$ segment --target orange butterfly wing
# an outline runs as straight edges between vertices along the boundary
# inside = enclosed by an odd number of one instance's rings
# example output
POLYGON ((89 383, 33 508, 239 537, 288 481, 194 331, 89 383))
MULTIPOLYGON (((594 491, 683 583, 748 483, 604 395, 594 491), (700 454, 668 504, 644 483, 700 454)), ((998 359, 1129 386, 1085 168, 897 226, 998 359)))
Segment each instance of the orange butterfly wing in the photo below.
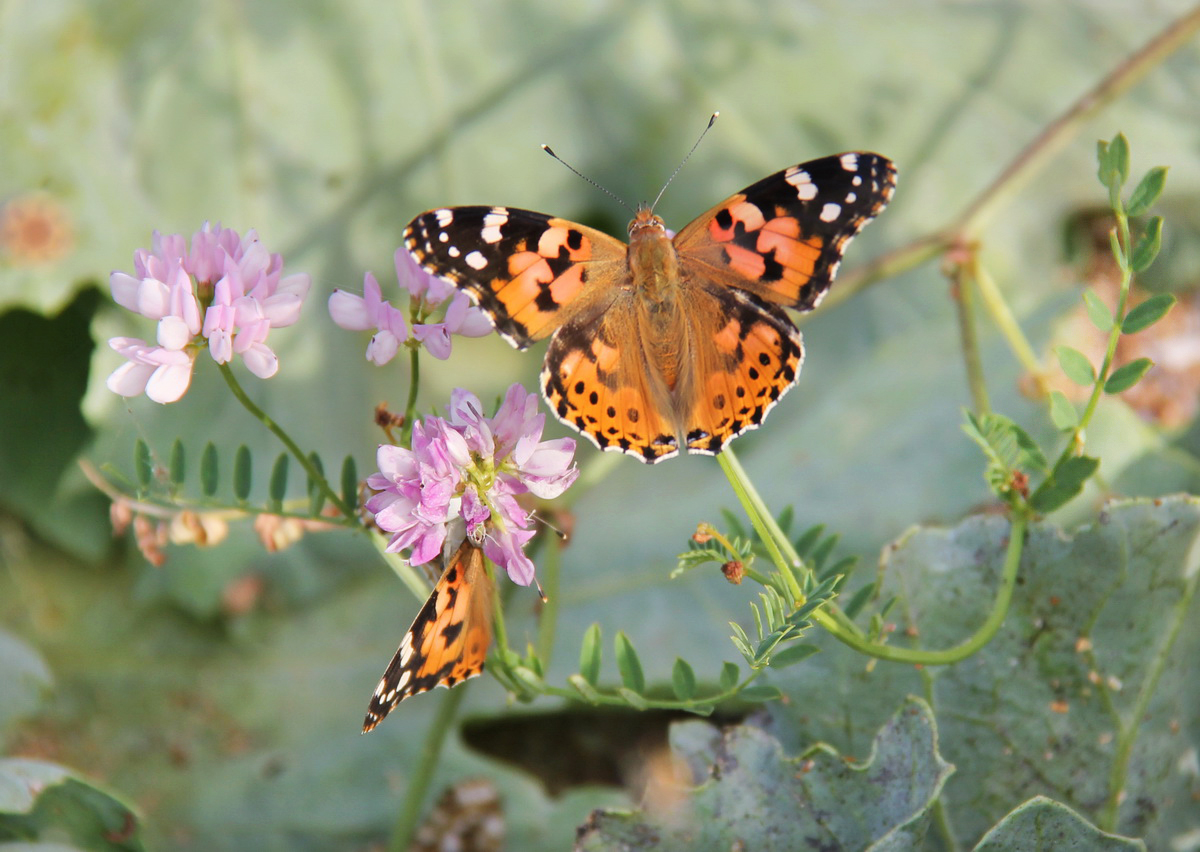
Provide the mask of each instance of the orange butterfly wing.
POLYGON ((684 276, 709 281, 720 286, 745 290, 765 301, 804 312, 814 309, 828 290, 838 270, 844 251, 855 235, 886 206, 894 191, 896 176, 894 164, 886 158, 869 152, 847 152, 799 164, 768 176, 718 204, 683 228, 674 239, 684 276))
POLYGON ((466 540, 454 554, 442 576, 410 627, 374 692, 363 724, 363 733, 370 731, 404 699, 439 686, 449 687, 481 673, 492 638, 492 607, 494 584, 486 570, 482 550, 466 540))
POLYGON ((627 251, 624 243, 595 229, 531 211, 504 207, 468 206, 430 210, 414 218, 403 233, 406 248, 423 268, 470 294, 498 331, 512 346, 523 350, 533 342, 552 335, 563 323, 579 313, 594 315, 620 277, 627 251))
POLYGON ((680 278, 696 294, 688 314, 689 336, 713 345, 696 347, 695 378, 679 403, 686 410, 684 432, 689 452, 715 454, 733 438, 760 425, 771 408, 795 382, 804 357, 800 333, 781 307, 805 311, 813 310, 831 286, 848 243, 889 202, 895 186, 895 168, 888 159, 869 152, 847 152, 796 165, 756 182, 689 223, 673 240, 679 257, 680 278))

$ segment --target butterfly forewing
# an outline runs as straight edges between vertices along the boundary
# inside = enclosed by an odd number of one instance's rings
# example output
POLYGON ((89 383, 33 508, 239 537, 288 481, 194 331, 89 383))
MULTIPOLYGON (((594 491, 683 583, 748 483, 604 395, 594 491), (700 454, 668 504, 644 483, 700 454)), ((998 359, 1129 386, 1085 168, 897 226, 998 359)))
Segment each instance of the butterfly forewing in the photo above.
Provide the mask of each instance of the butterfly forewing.
POLYGON ((505 207, 469 206, 432 210, 417 216, 403 234, 406 248, 423 268, 469 293, 503 337, 520 350, 553 333, 571 313, 577 299, 596 281, 614 277, 613 267, 624 263, 625 245, 611 236, 587 227, 531 211, 505 207))
POLYGON ((439 686, 449 687, 481 673, 492 636, 492 611, 493 583, 486 570, 482 551, 466 540, 451 558, 442 576, 410 627, 374 692, 364 721, 363 732, 371 731, 401 700, 439 686))
POLYGON ((895 168, 889 159, 869 152, 848 152, 799 164, 760 180, 698 217, 681 230, 674 241, 685 273, 708 278, 752 292, 764 299, 800 311, 812 310, 829 289, 848 243, 890 200, 895 184, 895 168))

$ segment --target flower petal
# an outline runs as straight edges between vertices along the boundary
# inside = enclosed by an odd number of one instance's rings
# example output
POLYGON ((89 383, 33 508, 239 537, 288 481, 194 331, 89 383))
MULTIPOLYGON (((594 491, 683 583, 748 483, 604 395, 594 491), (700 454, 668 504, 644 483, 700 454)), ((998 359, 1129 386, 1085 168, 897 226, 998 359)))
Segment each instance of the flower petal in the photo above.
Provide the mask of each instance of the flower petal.
POLYGON ((108 378, 106 384, 110 391, 124 397, 132 397, 137 396, 144 392, 148 381, 157 368, 152 365, 130 361, 117 368, 108 378))
POLYGON ((274 352, 263 343, 255 343, 242 353, 243 360, 249 370, 258 377, 264 379, 272 377, 279 369, 278 359, 274 352))
POLYGON ((328 301, 328 311, 335 324, 344 329, 359 331, 373 327, 373 323, 369 317, 364 298, 340 289, 334 291, 328 301))
POLYGON ((179 400, 187 391, 191 381, 193 362, 189 358, 186 364, 178 365, 167 364, 156 369, 149 379, 146 386, 146 395, 152 400, 161 404, 171 403, 179 400))

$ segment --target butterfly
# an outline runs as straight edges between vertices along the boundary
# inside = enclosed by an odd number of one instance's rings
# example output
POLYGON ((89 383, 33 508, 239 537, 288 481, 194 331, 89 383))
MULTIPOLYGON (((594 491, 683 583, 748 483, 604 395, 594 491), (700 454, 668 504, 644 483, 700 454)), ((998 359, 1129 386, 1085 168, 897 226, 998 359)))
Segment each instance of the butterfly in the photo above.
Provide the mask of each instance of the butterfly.
POLYGON ((891 161, 875 153, 847 152, 796 165, 762 179, 706 211, 671 238, 662 219, 642 204, 628 226, 629 244, 584 225, 519 208, 476 206, 433 209, 413 218, 404 232, 405 247, 422 268, 467 292, 509 343, 521 350, 550 337, 540 381, 542 393, 555 415, 604 450, 625 452, 650 464, 686 452, 716 455, 730 440, 757 426, 796 380, 803 356, 800 332, 784 310, 812 311, 830 287, 848 242, 891 200, 897 174, 891 161))
POLYGON ((363 733, 371 731, 404 699, 440 686, 451 687, 482 672, 492 637, 492 624, 494 584, 486 569, 482 550, 467 539, 448 561, 446 569, 409 629, 373 693, 363 725, 363 733))

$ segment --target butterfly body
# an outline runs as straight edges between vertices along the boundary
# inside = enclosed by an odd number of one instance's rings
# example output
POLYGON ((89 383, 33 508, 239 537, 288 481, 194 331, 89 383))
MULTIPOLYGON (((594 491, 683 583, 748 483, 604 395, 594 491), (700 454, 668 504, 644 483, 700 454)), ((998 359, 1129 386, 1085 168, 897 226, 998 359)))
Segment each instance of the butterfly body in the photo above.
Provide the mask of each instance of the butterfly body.
POLYGON ((625 452, 651 463, 685 452, 715 454, 733 438, 760 425, 770 409, 794 383, 804 355, 799 331, 783 309, 812 310, 829 288, 847 243, 890 199, 896 176, 891 162, 876 154, 852 152, 803 163, 769 176, 713 207, 671 238, 662 219, 643 206, 630 224, 628 244, 586 226, 535 212, 504 207, 440 208, 417 216, 405 230, 405 246, 423 268, 468 292, 509 342, 520 349, 550 337, 541 380, 542 392, 556 416, 604 449, 625 452))

